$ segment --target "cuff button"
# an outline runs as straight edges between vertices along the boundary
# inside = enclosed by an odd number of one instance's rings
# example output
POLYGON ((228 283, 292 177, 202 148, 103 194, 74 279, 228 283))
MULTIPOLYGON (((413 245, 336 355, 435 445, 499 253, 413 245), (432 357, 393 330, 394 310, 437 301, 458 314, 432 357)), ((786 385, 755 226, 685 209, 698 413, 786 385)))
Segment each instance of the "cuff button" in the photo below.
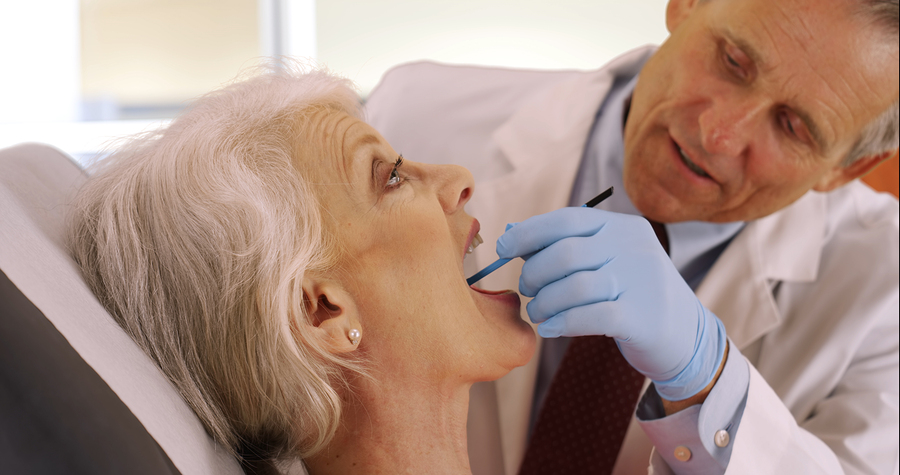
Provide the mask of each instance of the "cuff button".
POLYGON ((679 461, 683 462, 687 462, 691 458, 692 454, 689 448, 683 446, 679 446, 674 449, 674 457, 679 461))
POLYGON ((729 433, 725 430, 718 430, 714 435, 714 441, 715 445, 721 448, 727 447, 730 441, 730 437, 729 433))

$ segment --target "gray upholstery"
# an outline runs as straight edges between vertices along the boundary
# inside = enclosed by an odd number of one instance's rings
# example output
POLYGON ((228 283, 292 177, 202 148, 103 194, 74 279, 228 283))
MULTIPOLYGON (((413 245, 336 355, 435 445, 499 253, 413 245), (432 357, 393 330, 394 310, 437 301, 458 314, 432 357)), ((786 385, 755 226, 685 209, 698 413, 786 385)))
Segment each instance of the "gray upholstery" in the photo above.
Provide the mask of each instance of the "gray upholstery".
POLYGON ((0 395, 0 472, 24 475, 91 474, 174 475, 179 473, 165 453, 108 385, 81 358, 49 321, 12 283, 0 270, 0 395))
MULTIPOLYGON (((14 286, 39 310, 80 356, 120 399, 183 474, 241 474, 240 465, 207 435, 198 419, 162 374, 118 326, 97 301, 82 280, 75 264, 65 251, 62 239, 67 202, 86 177, 77 165, 64 154, 46 145, 25 144, 0 151, 0 269, 14 286)), ((0 421, 0 444, 10 443, 8 421, 0 421)), ((43 383, 43 373, 34 372, 35 384, 43 383)), ((165 465, 164 456, 157 461, 165 465)), ((5 470, 0 460, 0 472, 5 470)), ((1 390, 10 392, 5 385, 1 390)))

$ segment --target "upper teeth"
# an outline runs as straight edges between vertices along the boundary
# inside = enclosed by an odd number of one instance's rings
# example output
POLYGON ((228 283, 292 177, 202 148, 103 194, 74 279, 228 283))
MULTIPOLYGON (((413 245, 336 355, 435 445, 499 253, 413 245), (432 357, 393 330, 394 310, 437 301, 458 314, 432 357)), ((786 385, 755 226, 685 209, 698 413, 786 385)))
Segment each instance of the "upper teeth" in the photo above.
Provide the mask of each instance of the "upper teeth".
POLYGON ((704 177, 709 176, 705 171, 690 160, 690 159, 680 147, 677 148, 685 164, 693 171, 699 175, 704 176, 704 177))
POLYGON ((479 233, 476 233, 476 234, 473 239, 472 243, 470 243, 468 247, 466 252, 467 254, 471 254, 474 250, 478 246, 483 243, 483 240, 479 233))

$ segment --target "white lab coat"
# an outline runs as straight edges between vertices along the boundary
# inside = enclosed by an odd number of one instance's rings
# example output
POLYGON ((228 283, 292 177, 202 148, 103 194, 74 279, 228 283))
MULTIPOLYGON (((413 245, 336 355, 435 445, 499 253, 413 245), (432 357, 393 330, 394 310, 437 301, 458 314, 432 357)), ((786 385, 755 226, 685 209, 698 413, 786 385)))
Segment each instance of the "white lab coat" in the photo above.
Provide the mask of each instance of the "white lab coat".
MULTIPOLYGON (((898 201, 855 182, 828 194, 810 192, 783 210, 749 224, 727 247, 696 292, 701 301, 722 319, 730 337, 750 364, 749 394, 727 474, 896 473, 898 462, 898 201)), ((633 71, 656 49, 647 46, 624 55, 600 70, 543 72, 439 65, 425 62, 400 66, 388 72, 367 101, 367 120, 410 160, 434 163, 457 163, 473 171, 477 188, 466 210, 481 221, 484 244, 467 263, 469 275, 496 259, 493 245, 508 223, 566 206, 595 112, 609 90, 616 72, 633 71)), ((524 452, 537 357, 498 381, 494 388, 473 390, 469 445, 474 472, 515 474, 524 452)), ((647 471, 652 446, 636 424, 632 422, 615 471, 626 474, 647 471)), ((483 280, 485 289, 516 288, 522 261, 517 259, 483 280)), ((652 457, 651 473, 670 473, 659 455, 652 457)))

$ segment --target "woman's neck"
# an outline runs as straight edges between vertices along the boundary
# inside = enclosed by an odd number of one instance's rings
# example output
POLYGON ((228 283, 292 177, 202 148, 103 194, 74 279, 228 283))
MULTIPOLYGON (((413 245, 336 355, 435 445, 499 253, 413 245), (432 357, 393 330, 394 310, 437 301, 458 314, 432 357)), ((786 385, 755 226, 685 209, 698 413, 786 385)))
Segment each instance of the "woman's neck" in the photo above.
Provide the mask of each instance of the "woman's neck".
POLYGON ((458 384, 448 388, 439 388, 424 381, 412 382, 408 381, 377 383, 370 381, 360 382, 355 399, 345 403, 341 427, 327 449, 305 461, 311 475, 349 474, 398 474, 403 473, 470 474, 466 440, 466 424, 470 384, 458 384))

